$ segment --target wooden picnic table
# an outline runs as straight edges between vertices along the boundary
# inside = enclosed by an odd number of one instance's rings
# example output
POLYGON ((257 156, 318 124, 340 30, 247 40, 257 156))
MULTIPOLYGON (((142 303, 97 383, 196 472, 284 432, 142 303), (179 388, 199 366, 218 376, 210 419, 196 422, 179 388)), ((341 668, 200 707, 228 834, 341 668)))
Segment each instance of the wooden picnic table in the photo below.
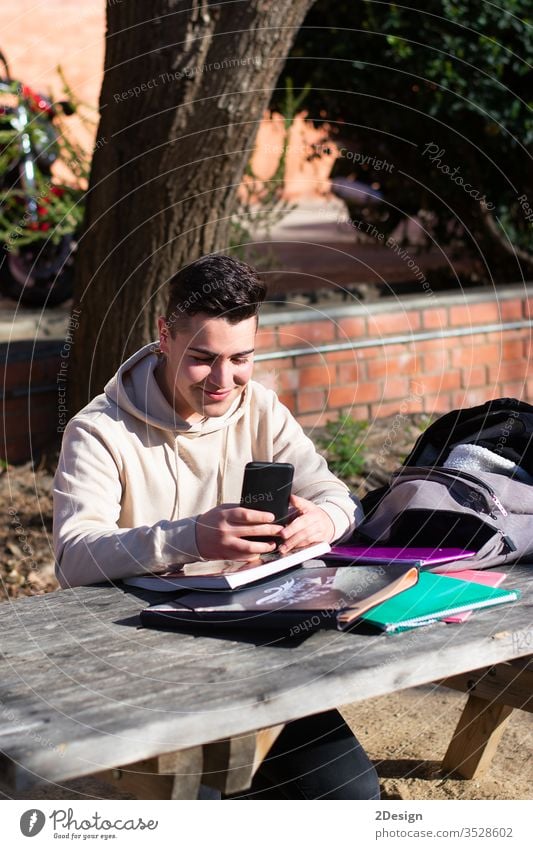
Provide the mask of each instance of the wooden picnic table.
POLYGON ((295 642, 264 634, 199 634, 142 629, 137 618, 141 609, 161 596, 107 584, 66 590, 0 604, 0 779, 8 794, 27 789, 43 780, 55 782, 96 774, 143 798, 196 798, 200 782, 233 793, 245 788, 285 721, 437 680, 470 691, 478 706, 458 731, 459 750, 448 752, 447 769, 467 767, 463 774, 470 775, 490 759, 491 749, 513 706, 531 710, 532 672, 523 658, 533 653, 533 566, 507 567, 506 587, 519 587, 524 594, 518 602, 479 612, 462 625, 436 624, 395 635, 319 631, 295 642), (462 675, 483 668, 480 674, 462 675))

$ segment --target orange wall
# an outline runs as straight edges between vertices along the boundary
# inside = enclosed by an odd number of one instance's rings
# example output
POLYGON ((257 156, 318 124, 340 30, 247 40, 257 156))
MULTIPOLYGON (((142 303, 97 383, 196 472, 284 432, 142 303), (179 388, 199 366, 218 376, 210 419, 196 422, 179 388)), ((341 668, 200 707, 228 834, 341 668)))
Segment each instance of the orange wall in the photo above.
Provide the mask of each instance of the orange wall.
MULTIPOLYGON (((37 3, 33 0, 17 0, 2 10, 2 37, 0 46, 9 62, 12 76, 45 93, 51 90, 56 98, 62 98, 61 82, 56 72, 57 65, 61 65, 68 82, 79 99, 97 106, 103 70, 105 38, 105 3, 100 0, 53 0, 37 3)), ((328 176, 334 159, 334 155, 326 156, 321 160, 306 161, 313 143, 321 140, 321 134, 300 117, 296 121, 291 134, 286 173, 286 193, 289 198, 323 195, 329 188, 328 176)), ((284 133, 280 117, 267 115, 261 125, 253 165, 258 176, 266 180, 275 170, 284 133)), ((73 118, 71 125, 80 141, 84 140, 89 148, 92 142, 73 118)))

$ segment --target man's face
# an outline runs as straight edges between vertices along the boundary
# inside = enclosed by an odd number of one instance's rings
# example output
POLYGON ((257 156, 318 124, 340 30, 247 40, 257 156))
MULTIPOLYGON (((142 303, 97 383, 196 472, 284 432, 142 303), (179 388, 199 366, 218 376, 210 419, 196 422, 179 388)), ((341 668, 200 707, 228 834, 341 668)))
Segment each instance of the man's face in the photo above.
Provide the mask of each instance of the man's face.
POLYGON ((256 327, 256 316, 231 325, 224 318, 213 318, 199 314, 190 317, 184 330, 178 330, 173 339, 165 318, 158 319, 161 349, 167 361, 158 376, 158 381, 165 395, 181 418, 191 421, 195 421, 205 416, 212 417, 222 416, 243 391, 252 374, 256 327))

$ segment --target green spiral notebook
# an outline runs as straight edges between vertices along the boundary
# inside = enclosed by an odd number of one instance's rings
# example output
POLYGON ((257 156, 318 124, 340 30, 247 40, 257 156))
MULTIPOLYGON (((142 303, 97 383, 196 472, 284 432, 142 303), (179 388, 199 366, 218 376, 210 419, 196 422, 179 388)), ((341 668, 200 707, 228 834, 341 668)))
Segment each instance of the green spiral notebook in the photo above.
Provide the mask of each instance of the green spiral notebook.
POLYGON ((428 624, 448 616, 467 610, 471 610, 503 604, 520 598, 520 591, 516 589, 510 590, 483 585, 450 577, 445 575, 421 571, 416 585, 381 603, 361 615, 361 619, 387 632, 395 632, 428 624))

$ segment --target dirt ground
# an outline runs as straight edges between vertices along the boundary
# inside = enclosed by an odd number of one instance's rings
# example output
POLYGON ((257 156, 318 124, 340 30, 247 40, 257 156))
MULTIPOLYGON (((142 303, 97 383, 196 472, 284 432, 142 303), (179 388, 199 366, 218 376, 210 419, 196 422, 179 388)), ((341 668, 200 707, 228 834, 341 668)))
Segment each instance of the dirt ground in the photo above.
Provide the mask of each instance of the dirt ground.
MULTIPOLYGON (((482 778, 468 781, 441 774, 440 764, 466 700, 465 695, 431 685, 427 685, 345 707, 342 712, 376 766, 380 776, 383 799, 533 799, 533 720, 530 713, 513 711, 490 769, 482 778)), ((0 498, 4 506, 6 521, 0 529, 0 600, 6 603, 17 596, 44 593, 57 589, 53 568, 51 484, 58 452, 52 451, 36 464, 2 469, 0 475, 0 498)), ((351 486, 361 494, 381 483, 385 473, 376 471, 375 457, 387 436, 394 435, 384 468, 391 470, 397 466, 427 422, 420 417, 410 416, 399 421, 393 417, 376 421, 364 436, 365 467, 361 475, 350 480, 351 486)), ((62 785, 47 785, 14 798, 78 799, 83 798, 130 798, 93 779, 79 779, 62 785)))

